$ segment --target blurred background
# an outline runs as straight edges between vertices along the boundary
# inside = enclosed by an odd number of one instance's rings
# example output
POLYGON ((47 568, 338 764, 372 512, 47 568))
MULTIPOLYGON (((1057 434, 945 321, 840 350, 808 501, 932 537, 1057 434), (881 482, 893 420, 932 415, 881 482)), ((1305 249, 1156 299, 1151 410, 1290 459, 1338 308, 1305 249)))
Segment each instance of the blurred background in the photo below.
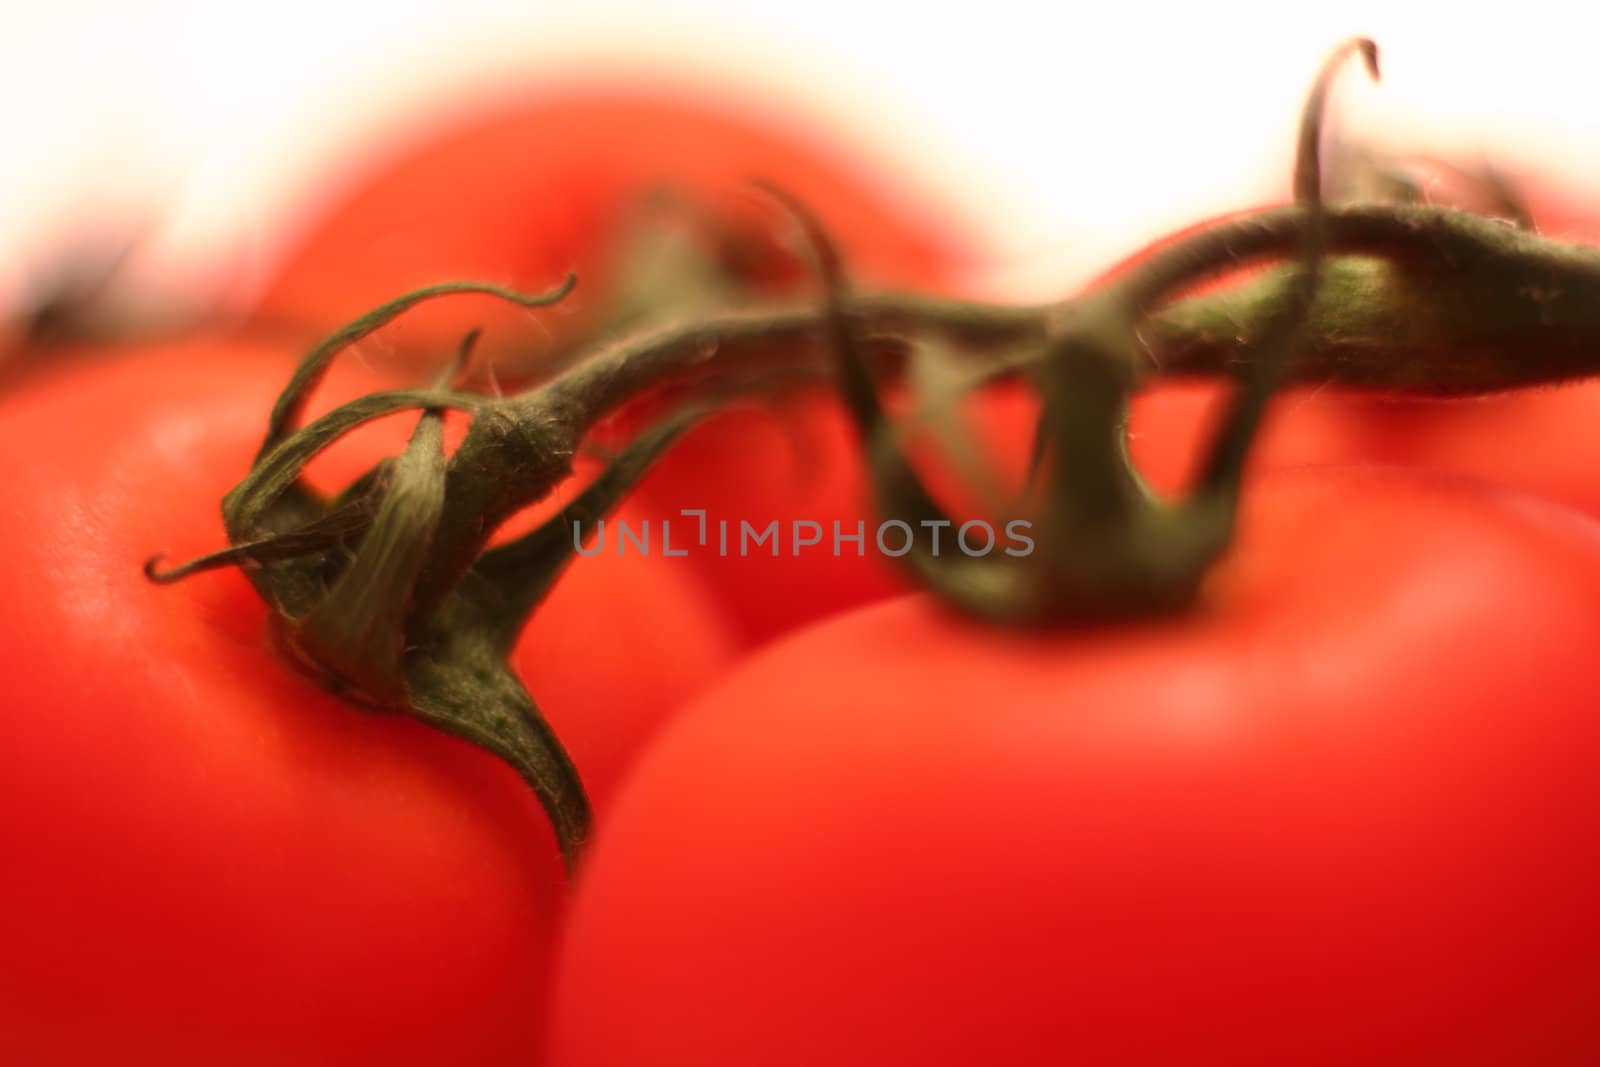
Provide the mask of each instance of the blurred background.
POLYGON ((980 236, 971 287, 1023 300, 1076 284, 1149 238, 1204 215, 1284 196, 1293 123, 1312 72, 1332 45, 1355 32, 1375 35, 1384 53, 1385 85, 1373 90, 1355 75, 1342 80, 1335 107, 1340 129, 1373 143, 1468 160, 1479 154, 1581 190, 1600 169, 1600 81, 1589 17, 1574 5, 1411 5, 1353 2, 1309 6, 1259 3, 1048 5, 999 0, 977 5, 715 0, 490 3, 486 0, 244 3, 84 0, 38 3, 0 2, 0 307, 13 316, 75 276, 110 278, 96 300, 146 320, 245 310, 292 248, 344 192, 424 132, 572 79, 636 90, 689 92, 821 129, 838 150, 894 176, 911 197, 980 236))

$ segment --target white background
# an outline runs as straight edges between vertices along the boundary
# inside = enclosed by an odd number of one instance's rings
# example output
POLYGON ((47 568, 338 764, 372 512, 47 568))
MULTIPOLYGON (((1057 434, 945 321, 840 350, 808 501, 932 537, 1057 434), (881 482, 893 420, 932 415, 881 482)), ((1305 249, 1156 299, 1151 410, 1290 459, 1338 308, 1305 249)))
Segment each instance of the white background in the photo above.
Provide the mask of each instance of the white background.
POLYGON ((1331 45, 1356 32, 1374 35, 1383 49, 1385 85, 1372 90, 1354 73, 1342 80, 1335 107, 1346 130, 1456 156, 1486 148, 1503 161, 1530 163, 1575 187, 1600 174, 1600 44, 1579 5, 1495 4, 1472 10, 1366 3, 1036 4, 997 0, 946 7, 858 2, 711 0, 488 3, 484 0, 388 0, 374 4, 68 0, 47 4, 0 1, 0 309, 17 299, 52 256, 111 221, 157 212, 161 223, 126 279, 124 296, 207 303, 219 264, 248 280, 261 278, 292 234, 296 207, 326 188, 328 170, 375 144, 404 117, 449 112, 506 86, 532 86, 572 70, 612 70, 620 80, 699 80, 810 113, 922 183, 988 237, 984 287, 1023 298, 1070 283, 1158 233, 1208 213, 1283 195, 1294 119, 1311 74, 1331 45))

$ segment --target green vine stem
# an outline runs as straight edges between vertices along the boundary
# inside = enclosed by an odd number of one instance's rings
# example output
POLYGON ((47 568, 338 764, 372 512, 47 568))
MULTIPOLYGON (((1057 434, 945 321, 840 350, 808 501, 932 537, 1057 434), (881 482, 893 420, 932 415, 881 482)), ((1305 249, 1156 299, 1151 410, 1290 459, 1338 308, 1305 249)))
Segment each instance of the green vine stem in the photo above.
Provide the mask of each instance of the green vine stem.
POLYGON ((829 237, 794 203, 820 264, 822 305, 735 302, 710 315, 703 300, 688 300, 682 318, 608 340, 552 369, 550 379, 512 396, 484 396, 452 385, 470 343, 436 384, 368 395, 304 423, 307 399, 338 354, 418 303, 464 292, 486 293, 533 308, 559 301, 574 281, 532 296, 481 283, 451 283, 409 293, 342 328, 306 357, 273 407, 255 464, 222 503, 230 546, 172 569, 146 565, 153 581, 174 581, 209 567, 241 566, 269 606, 284 655, 351 700, 418 716, 507 760, 540 796, 569 865, 588 834, 589 808, 577 771, 505 659, 524 621, 575 554, 572 527, 607 514, 662 451, 723 397, 807 377, 836 380, 860 429, 885 510, 908 521, 943 515, 897 447, 877 391, 922 346, 955 353, 972 388, 1003 375, 1030 378, 1045 400, 1037 444, 1040 551, 1017 566, 994 560, 935 561, 924 552, 908 556, 932 589, 970 612, 1014 622, 1084 621, 1180 608, 1230 538, 1244 459, 1262 410, 1281 382, 1300 379, 1449 396, 1566 379, 1600 370, 1600 250, 1571 246, 1458 210, 1412 204, 1324 207, 1318 178, 1319 117, 1336 62, 1356 51, 1377 71, 1370 41, 1345 45, 1318 77, 1302 121, 1294 206, 1237 216, 1185 233, 1103 288, 1049 305, 1005 307, 911 295, 853 293, 829 237), (1244 383, 1194 496, 1173 504, 1153 498, 1127 462, 1121 437, 1128 397, 1150 375, 1236 375, 1244 383), (501 524, 570 478, 575 454, 600 419, 669 385, 674 404, 558 515, 511 543, 489 547, 501 524), (300 480, 310 459, 365 422, 403 410, 419 413, 409 446, 330 500, 300 480), (450 408, 470 415, 466 438, 446 457, 439 416, 450 408), (1268 269, 1230 287, 1183 299, 1196 285, 1254 265, 1268 269))
MULTIPOLYGON (((1324 281, 1313 303, 1290 379, 1437 396, 1477 394, 1567 380, 1600 371, 1600 249, 1555 240, 1460 210, 1432 205, 1359 205, 1326 208, 1324 281)), ((651 328, 599 347, 554 385, 592 411, 607 412, 671 377, 769 365, 807 368, 821 381, 832 373, 820 346, 826 315, 816 307, 785 302, 742 308, 651 328)), ((974 357, 973 385, 1037 360, 1055 322, 1073 315, 1086 296, 1041 305, 996 306, 910 294, 846 294, 839 310, 868 341, 930 336, 954 342, 974 357)), ((1281 306, 1287 271, 1274 270, 1237 286, 1158 307, 1139 328, 1142 372, 1162 376, 1236 376, 1261 354, 1263 330, 1281 306)), ((1307 216, 1295 206, 1231 217, 1155 252, 1141 267, 1146 287, 1165 294, 1293 255, 1303 236, 1307 216)))

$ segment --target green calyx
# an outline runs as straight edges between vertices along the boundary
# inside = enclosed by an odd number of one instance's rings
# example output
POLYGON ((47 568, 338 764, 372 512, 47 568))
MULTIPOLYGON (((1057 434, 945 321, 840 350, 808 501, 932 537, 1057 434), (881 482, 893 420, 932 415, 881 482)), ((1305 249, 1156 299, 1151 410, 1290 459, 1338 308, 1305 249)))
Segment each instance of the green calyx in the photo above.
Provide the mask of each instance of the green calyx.
POLYGON ((407 712, 490 751, 512 765, 535 791, 552 820, 563 855, 572 864, 589 829, 590 811, 579 775, 506 659, 529 613, 574 556, 573 525, 603 516, 697 414, 691 408, 640 434, 606 471, 555 516, 514 541, 487 547, 499 524, 567 479, 581 434, 596 415, 551 389, 500 400, 453 390, 446 381, 434 388, 371 394, 300 426, 307 396, 338 352, 421 301, 464 291, 486 292, 529 306, 547 306, 570 289, 570 283, 549 294, 526 296, 492 286, 444 285, 408 294, 341 331, 305 359, 275 406, 255 466, 222 503, 232 547, 165 572, 148 563, 151 579, 166 582, 221 565, 241 565, 273 612, 280 644, 291 658, 331 689, 360 703, 407 712), (404 454, 368 473, 337 499, 325 501, 299 481, 306 463, 341 437, 374 418, 409 409, 422 412, 404 454), (474 417, 469 433, 452 457, 445 457, 441 414, 451 408, 474 417))

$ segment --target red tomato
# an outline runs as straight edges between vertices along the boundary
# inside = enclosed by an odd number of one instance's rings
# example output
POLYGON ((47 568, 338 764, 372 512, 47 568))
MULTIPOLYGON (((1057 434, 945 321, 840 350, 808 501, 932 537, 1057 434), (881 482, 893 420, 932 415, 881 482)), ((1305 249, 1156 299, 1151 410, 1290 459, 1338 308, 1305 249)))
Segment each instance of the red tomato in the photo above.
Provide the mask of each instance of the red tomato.
MULTIPOLYGON (((646 196, 664 188, 690 197, 715 253, 748 256, 733 268, 758 284, 808 285, 802 259, 774 244, 787 223, 749 183, 758 177, 779 183, 810 206, 842 241, 859 276, 881 284, 925 286, 948 281, 967 244, 950 221, 933 219, 929 198, 910 187, 910 175, 880 176, 870 161, 851 157, 823 133, 783 117, 688 94, 591 87, 580 83, 524 101, 506 101, 498 113, 414 134, 383 163, 365 168, 292 249, 260 300, 258 314, 327 327, 348 320, 408 289, 463 277, 543 290, 574 269, 581 282, 560 316, 541 316, 548 327, 612 293, 625 244, 639 230, 646 196)), ((505 308, 486 298, 467 298, 417 309, 386 332, 393 342, 453 346, 465 329, 488 320, 483 346, 539 346, 543 339, 525 312, 505 308)))
POLYGON ((551 1062, 555 1067, 671 1063, 703 1067, 1029 1065, 1572 1065, 1600 1060, 1600 922, 1592 905, 1600 891, 1600 719, 1595 716, 1593 653, 1600 636, 1600 525, 1543 501, 1412 472, 1371 469, 1267 479, 1247 501, 1240 540, 1191 617, 1038 636, 984 630, 914 596, 863 609, 770 646, 676 720, 642 760, 582 870, 558 973, 551 1062))
MULTIPOLYGON (((47 376, 7 398, 0 439, 8 463, 6 546, 0 556, 0 673, 6 680, 0 808, 5 811, 5 875, 0 887, 0 1060, 20 1064, 501 1064, 533 1062, 542 1033, 549 947, 565 884, 545 814, 519 777, 491 756, 407 718, 347 706, 276 660, 265 632, 265 608, 240 572, 218 570, 166 588, 148 582, 140 565, 157 550, 179 559, 224 545, 219 498, 246 470, 290 362, 279 348, 200 339, 47 376)), ((725 662, 727 645, 711 609, 691 583, 656 560, 579 561, 525 635, 516 657, 531 690, 567 742, 601 809, 632 750, 657 721, 725 662)), ((408 419, 355 439, 329 456, 320 473, 351 475, 404 439, 408 419)), ((347 375, 328 389, 349 396, 347 375)))
MULTIPOLYGON (((503 353, 510 344, 537 351, 605 328, 606 302, 615 299, 630 241, 640 234, 638 208, 649 190, 664 186, 683 190, 703 215, 697 225, 707 254, 744 257, 730 267, 759 295, 802 295, 815 289, 802 252, 791 244, 792 221, 748 184, 756 176, 773 180, 806 203, 839 238, 854 277, 867 286, 948 288, 970 243, 949 219, 937 217, 908 174, 891 175, 867 159, 852 158, 823 134, 775 116, 691 97, 572 87, 415 141, 335 204, 290 257, 264 297, 261 314, 330 326, 425 282, 467 277, 543 290, 573 268, 581 279, 574 295, 532 325, 528 314, 470 296, 419 308, 383 332, 389 343, 448 352, 467 328, 487 321, 483 350, 503 353)), ((831 612, 881 597, 899 588, 892 569, 872 557, 869 493, 852 431, 832 398, 807 394, 788 401, 781 412, 745 407, 710 419, 662 460, 640 488, 638 503, 657 529, 670 522, 678 566, 701 577, 724 606, 743 640, 750 644, 831 612), (739 556, 741 522, 760 532, 778 523, 778 557, 770 539, 747 556, 739 556), (847 537, 867 522, 866 556, 846 540, 838 557, 832 553, 835 521, 847 537), (706 511, 708 545, 688 547, 699 520, 679 515, 684 508, 706 511), (804 539, 821 529, 821 546, 794 546, 797 521, 804 539), (718 522, 730 523, 732 549, 721 553, 718 522)), ((667 313, 685 313, 668 295, 667 313)))

